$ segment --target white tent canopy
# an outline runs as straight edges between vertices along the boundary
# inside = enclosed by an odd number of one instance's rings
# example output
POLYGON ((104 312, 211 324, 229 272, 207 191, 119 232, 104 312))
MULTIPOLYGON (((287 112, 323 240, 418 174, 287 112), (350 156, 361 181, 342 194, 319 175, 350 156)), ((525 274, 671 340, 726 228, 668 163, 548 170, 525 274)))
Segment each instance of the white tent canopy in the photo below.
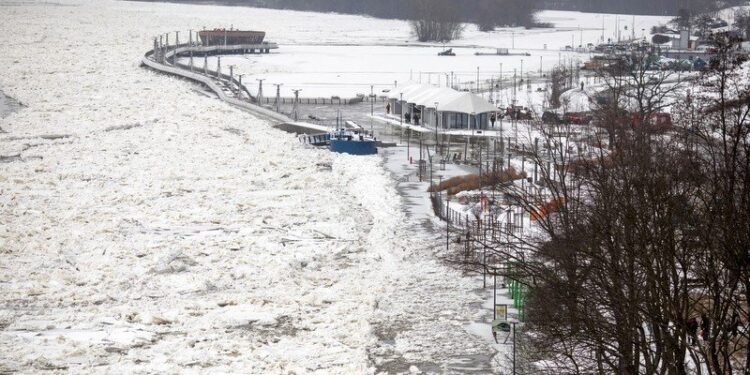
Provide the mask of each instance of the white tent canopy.
POLYGON ((391 90, 388 95, 388 99, 400 99, 403 93, 403 99, 406 100, 410 97, 421 91, 432 88, 432 86, 416 83, 408 83, 410 84, 401 85, 391 90))
POLYGON ((479 96, 468 92, 460 92, 458 96, 444 104, 441 102, 438 109, 442 112, 452 112, 468 114, 479 114, 499 111, 496 107, 479 96))
POLYGON ((497 108, 493 105, 478 95, 468 92, 459 91, 445 87, 438 87, 416 83, 410 83, 397 87, 389 93, 388 98, 397 100, 403 98, 403 102, 419 106, 423 106, 434 110, 436 101, 438 105, 439 112, 450 112, 468 114, 478 114, 496 112, 497 108))
POLYGON ((430 89, 424 90, 410 98, 408 102, 428 108, 435 108, 435 103, 446 103, 451 101, 458 97, 461 93, 455 90, 447 88, 432 88, 430 89))

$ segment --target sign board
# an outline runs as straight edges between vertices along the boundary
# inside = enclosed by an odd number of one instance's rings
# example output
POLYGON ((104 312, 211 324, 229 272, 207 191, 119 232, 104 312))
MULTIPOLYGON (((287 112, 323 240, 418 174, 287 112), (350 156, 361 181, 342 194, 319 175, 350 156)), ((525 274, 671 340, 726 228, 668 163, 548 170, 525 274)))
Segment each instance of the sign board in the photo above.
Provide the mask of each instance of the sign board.
POLYGON ((495 307, 495 315, 496 319, 503 320, 507 320, 508 306, 505 304, 496 304, 495 307))

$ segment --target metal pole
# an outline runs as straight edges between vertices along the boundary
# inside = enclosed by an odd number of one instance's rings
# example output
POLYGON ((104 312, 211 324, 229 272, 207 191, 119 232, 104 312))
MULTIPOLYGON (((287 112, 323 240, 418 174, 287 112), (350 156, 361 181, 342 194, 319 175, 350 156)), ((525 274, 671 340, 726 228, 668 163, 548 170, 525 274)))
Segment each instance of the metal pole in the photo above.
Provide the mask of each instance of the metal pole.
POLYGON ((229 85, 230 91, 234 91, 232 87, 234 79, 233 72, 234 66, 236 65, 229 65, 230 73, 229 81, 229 85))
POLYGON ((216 77, 219 78, 220 78, 221 74, 221 56, 217 56, 217 68, 216 77))
POLYGON ((262 101, 263 95, 263 81, 266 79, 257 79, 255 80, 259 82, 259 87, 257 97, 257 99, 259 103, 262 101))
POLYGON ((512 322, 513 334, 513 348, 512 363, 513 361, 512 370, 512 375, 516 375, 516 322, 512 322))
POLYGON ((493 312, 493 320, 497 319, 496 312, 496 307, 495 309, 497 298, 497 292, 496 294, 497 288, 497 273, 494 269, 493 272, 493 308, 492 306, 493 312))
POLYGON ((435 149, 435 155, 437 156, 439 140, 438 131, 440 117, 439 115, 438 108, 439 102, 435 102, 436 121, 435 124, 435 138, 436 142, 435 149))
MULTIPOLYGON (((450 196, 447 196, 446 199, 446 247, 446 251, 450 250, 449 249, 449 238, 450 218, 450 209, 449 204, 450 200, 450 196)), ((445 194, 448 194, 447 190, 445 194)))
POLYGON ((293 112, 294 120, 297 121, 298 119, 298 104, 299 92, 303 90, 300 89, 296 89, 298 90, 293 90, 295 97, 293 107, 293 112))
MULTIPOLYGON (((400 134, 403 135, 403 124, 404 112, 403 93, 400 93, 400 105, 400 134)), ((402 137, 401 140, 402 142, 402 137)))
MULTIPOLYGON (((276 87, 276 111, 277 113, 280 112, 280 87, 284 84, 274 84, 276 87)), ((261 104, 260 102, 259 104, 261 104)))
POLYGON ((480 91, 480 69, 481 68, 477 67, 477 93, 481 92, 480 91))
POLYGON ((246 74, 238 74, 238 96, 241 100, 243 93, 242 77, 246 74))

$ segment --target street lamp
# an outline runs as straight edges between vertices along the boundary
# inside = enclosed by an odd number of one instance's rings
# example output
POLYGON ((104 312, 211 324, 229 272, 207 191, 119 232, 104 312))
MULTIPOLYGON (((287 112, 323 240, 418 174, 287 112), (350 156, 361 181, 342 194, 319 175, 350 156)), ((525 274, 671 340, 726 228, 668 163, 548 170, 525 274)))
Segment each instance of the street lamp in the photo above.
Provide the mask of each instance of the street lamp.
POLYGON ((238 74, 238 98, 241 99, 242 99, 243 88, 242 83, 242 77, 246 74, 238 74))
POLYGON ((471 139, 472 147, 472 151, 473 149, 473 145, 474 141, 475 131, 477 123, 477 117, 475 112, 472 112, 471 115, 473 118, 472 131, 471 135, 472 141, 471 139))
POLYGON ((439 102, 435 102, 436 121, 435 124, 435 138, 436 140, 435 151, 436 156, 437 154, 439 142, 438 133, 439 122, 440 117, 439 115, 438 108, 439 102))
POLYGON ((399 103, 400 109, 400 130, 401 140, 402 142, 403 128, 404 106, 403 103, 403 93, 400 93, 400 99, 399 103))
POLYGON ((255 80, 259 82, 259 85, 257 97, 258 102, 261 103, 261 102, 263 98, 263 81, 267 80, 265 79, 257 79, 255 80))

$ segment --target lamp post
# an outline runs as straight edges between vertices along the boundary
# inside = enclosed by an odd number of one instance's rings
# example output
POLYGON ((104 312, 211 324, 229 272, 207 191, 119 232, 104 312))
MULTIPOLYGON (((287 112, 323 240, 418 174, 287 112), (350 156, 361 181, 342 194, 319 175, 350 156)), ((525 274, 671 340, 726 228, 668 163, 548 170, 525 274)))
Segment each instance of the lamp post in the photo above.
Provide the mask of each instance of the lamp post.
MULTIPOLYGON (((411 164, 410 149, 410 139, 411 129, 407 127, 407 158, 410 164, 411 164)), ((413 121, 414 115, 412 112, 411 118, 412 120, 410 121, 413 121)))
POLYGON ((259 82, 259 87, 258 92, 257 99, 259 103, 262 101, 263 95, 263 81, 266 79, 257 79, 255 80, 259 82))
POLYGON ((297 90, 293 90, 295 97, 294 96, 293 112, 294 120, 297 121, 298 119, 298 104, 297 106, 299 96, 299 92, 303 91, 300 89, 295 89, 297 90))
POLYGON ((439 102, 435 102, 436 121, 435 124, 435 138, 436 142, 435 149, 435 153, 437 156, 438 147, 439 143, 438 134, 439 121, 440 117, 439 115, 438 108, 439 102))
POLYGON ((232 85, 233 85, 234 77, 233 72, 235 65, 233 64, 231 65, 229 65, 230 72, 229 81, 229 85, 230 91, 234 92, 232 85))
MULTIPOLYGON (((280 94, 280 87, 284 84, 274 84, 276 87, 276 112, 279 113, 280 111, 280 99, 281 101, 280 94)), ((259 102, 259 104, 263 104, 261 103, 259 102)))
POLYGON ((403 135, 403 122, 404 112, 403 97, 403 93, 400 93, 400 99, 399 103, 400 109, 400 135, 403 135))
POLYGON ((374 89, 374 85, 371 85, 371 92, 370 96, 371 106, 371 114, 370 121, 371 129, 370 136, 374 136, 373 120, 374 112, 374 104, 375 98, 374 89))
POLYGON ((472 139, 471 141, 472 151, 473 149, 474 138, 475 132, 477 121, 477 117, 475 112, 472 112, 471 115, 473 118, 472 130, 471 137, 472 139))
POLYGON ((238 74, 238 98, 241 99, 242 99, 243 92, 242 79, 245 74, 238 74))

